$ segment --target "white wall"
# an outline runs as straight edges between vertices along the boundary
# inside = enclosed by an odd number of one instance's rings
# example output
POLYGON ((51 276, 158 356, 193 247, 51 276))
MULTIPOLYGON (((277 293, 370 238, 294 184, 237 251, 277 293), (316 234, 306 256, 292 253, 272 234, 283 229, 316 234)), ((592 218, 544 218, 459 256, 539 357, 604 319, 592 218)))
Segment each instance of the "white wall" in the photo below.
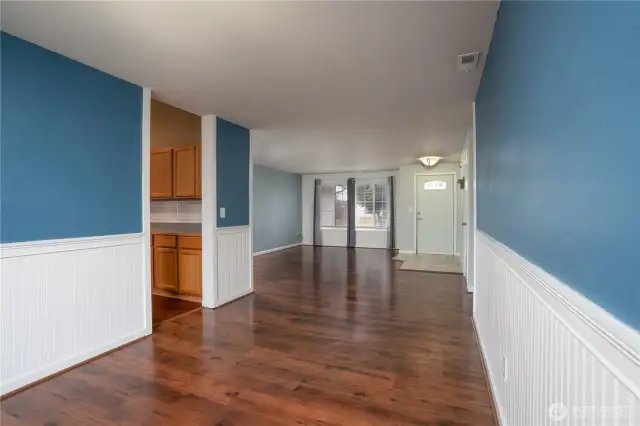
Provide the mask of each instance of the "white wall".
MULTIPOLYGON (((388 171, 349 173, 311 175, 303 175, 302 180, 302 228, 303 238, 302 243, 306 245, 313 245, 313 215, 314 193, 314 181, 317 177, 325 183, 346 183, 348 178, 363 179, 382 179, 391 176, 397 176, 398 170, 388 171)), ((387 230, 356 230, 356 244, 359 247, 374 248, 387 248, 387 230)), ((330 246, 346 246, 347 242, 347 234, 346 229, 323 229, 323 245, 330 246)), ((396 233, 398 229, 398 224, 396 220, 396 233)), ((398 184, 396 179, 396 195, 398 184)))
POLYGON ((640 333, 621 323, 605 311, 543 270, 478 230, 476 234, 477 266, 474 300, 474 320, 502 426, 632 426, 640 425, 640 333))
MULTIPOLYGON (((415 252, 415 222, 414 209, 415 187, 415 175, 421 173, 456 173, 456 180, 461 176, 460 163, 445 162, 428 169, 418 164, 404 167, 394 171, 308 175, 304 175, 302 183, 302 214, 303 244, 313 245, 313 201, 314 179, 319 178, 328 183, 344 183, 350 177, 357 179, 368 179, 382 178, 392 175, 396 177, 395 197, 396 247, 402 252, 415 252)), ((386 232, 378 230, 378 235, 370 233, 376 231, 358 231, 356 236, 357 246, 386 248, 386 232)), ((323 245, 346 246, 346 231, 336 230, 323 230, 323 245)), ((456 229, 459 240, 463 232, 462 221, 456 209, 456 229)), ((456 184, 457 206, 460 206, 463 193, 456 184)), ((460 251, 460 244, 456 241, 456 250, 460 251)))
MULTIPOLYGON (((402 252, 410 252, 414 253, 416 251, 414 202, 415 196, 415 175, 421 173, 431 173, 431 174, 455 172, 457 180, 460 173, 460 167, 459 163, 440 162, 434 167, 427 169, 418 164, 409 166, 401 167, 397 175, 396 202, 396 226, 397 248, 402 252)), ((455 221, 458 235, 462 232, 458 212, 456 211, 456 217, 455 221)), ((456 184, 456 197, 460 197, 462 192, 456 184)), ((460 250, 456 242, 456 251, 460 250)), ((458 201, 457 206, 461 205, 458 201)))

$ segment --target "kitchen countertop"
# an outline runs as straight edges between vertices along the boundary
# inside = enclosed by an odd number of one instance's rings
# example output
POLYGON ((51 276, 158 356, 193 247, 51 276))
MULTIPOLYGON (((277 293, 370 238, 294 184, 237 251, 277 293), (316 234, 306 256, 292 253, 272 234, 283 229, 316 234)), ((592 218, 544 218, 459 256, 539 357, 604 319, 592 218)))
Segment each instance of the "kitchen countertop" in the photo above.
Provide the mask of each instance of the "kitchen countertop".
POLYGON ((201 223, 151 223, 150 230, 151 228, 151 233, 159 234, 158 233, 168 234, 185 235, 201 235, 201 223))

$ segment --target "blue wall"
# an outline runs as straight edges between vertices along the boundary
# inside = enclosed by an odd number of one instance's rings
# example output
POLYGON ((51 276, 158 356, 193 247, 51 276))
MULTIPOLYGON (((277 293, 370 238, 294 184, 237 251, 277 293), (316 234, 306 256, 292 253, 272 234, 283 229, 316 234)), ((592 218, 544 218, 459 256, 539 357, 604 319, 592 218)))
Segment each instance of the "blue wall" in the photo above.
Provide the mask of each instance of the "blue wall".
POLYGON ((637 162, 640 155, 640 57, 637 53, 640 39, 640 2, 538 2, 502 2, 486 66, 476 102, 477 126, 478 227, 557 277, 631 326, 640 329, 640 281, 637 268, 640 257, 640 181, 637 162))
POLYGON ((301 175, 284 172, 256 165, 254 169, 254 188, 253 193, 254 201, 253 246, 254 253, 301 242, 302 226, 301 204, 302 200, 302 179, 301 175))
POLYGON ((0 39, 2 70, 1 78, 0 181, 2 221, 0 231, 2 243, 141 232, 142 225, 141 162, 142 88, 27 42, 3 32, 0 39))
POLYGON ((250 221, 249 205, 250 191, 249 183, 250 151, 250 141, 249 130, 245 128, 217 117, 216 128, 216 159, 217 166, 216 170, 217 200, 218 207, 217 227, 224 227, 249 225, 250 221), (226 218, 220 218, 220 207, 226 208, 226 218))

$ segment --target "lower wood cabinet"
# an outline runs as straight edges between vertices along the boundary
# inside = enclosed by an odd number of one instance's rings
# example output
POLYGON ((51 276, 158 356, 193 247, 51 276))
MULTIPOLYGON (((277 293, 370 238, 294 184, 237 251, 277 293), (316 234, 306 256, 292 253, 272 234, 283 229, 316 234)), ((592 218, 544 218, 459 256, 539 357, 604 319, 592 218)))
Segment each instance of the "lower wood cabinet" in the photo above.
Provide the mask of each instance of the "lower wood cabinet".
POLYGON ((178 289, 178 250, 174 248, 156 247, 154 249, 154 272, 153 276, 154 280, 154 287, 166 290, 177 291, 178 289))
POLYGON ((201 250, 185 249, 180 249, 178 256, 178 269, 179 273, 178 284, 178 293, 200 296, 202 295, 202 254, 201 250))
POLYGON ((157 234, 153 236, 153 249, 152 264, 153 274, 152 278, 154 288, 173 291, 182 294, 197 296, 202 296, 202 261, 201 236, 178 236, 167 234, 157 234))

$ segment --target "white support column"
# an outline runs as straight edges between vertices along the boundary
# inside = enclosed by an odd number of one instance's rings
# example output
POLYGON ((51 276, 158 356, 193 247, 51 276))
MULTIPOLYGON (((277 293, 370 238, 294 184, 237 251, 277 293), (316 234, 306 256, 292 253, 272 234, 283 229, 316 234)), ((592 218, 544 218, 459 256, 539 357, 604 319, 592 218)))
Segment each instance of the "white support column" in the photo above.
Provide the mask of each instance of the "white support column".
POLYGON ((216 115, 202 116, 202 141, 201 152, 202 162, 201 166, 202 174, 202 278, 202 306, 208 308, 215 308, 217 301, 217 249, 216 234, 217 230, 216 161, 216 115))
POLYGON ((151 96, 151 89, 147 88, 143 88, 142 113, 142 180, 141 184, 142 196, 142 210, 143 258, 143 265, 142 269, 143 273, 144 298, 145 332, 150 335, 152 331, 152 300, 151 259, 152 253, 150 247, 150 144, 151 96))
POLYGON ((253 132, 251 129, 249 132, 250 137, 249 166, 249 222, 250 227, 249 246, 249 256, 250 260, 249 265, 250 270, 249 273, 249 285, 252 292, 254 288, 253 277, 254 279, 253 268, 253 247, 254 225, 254 212, 253 207, 254 193, 253 195, 254 187, 253 181, 254 171, 254 165, 252 152, 253 144, 252 142, 253 138, 253 132))

